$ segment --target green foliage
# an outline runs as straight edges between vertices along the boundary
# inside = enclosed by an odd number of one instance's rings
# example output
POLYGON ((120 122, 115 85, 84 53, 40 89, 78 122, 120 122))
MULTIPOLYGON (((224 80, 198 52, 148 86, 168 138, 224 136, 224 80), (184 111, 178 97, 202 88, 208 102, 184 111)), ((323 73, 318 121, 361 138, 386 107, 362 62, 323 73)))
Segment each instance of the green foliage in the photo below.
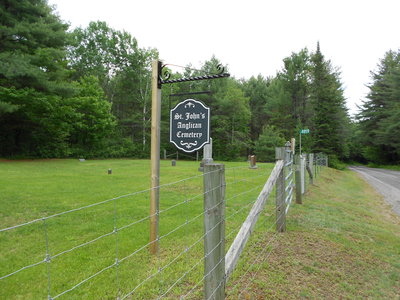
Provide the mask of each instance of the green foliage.
POLYGON ((336 155, 329 155, 329 157, 328 161, 329 167, 339 170, 346 170, 347 166, 347 165, 340 160, 338 158, 336 155))
POLYGON ((268 80, 264 85, 264 89, 260 89, 261 77, 257 81, 253 78, 243 83, 243 87, 250 99, 250 103, 254 103, 252 110, 252 120, 257 124, 251 126, 251 134, 253 138, 259 135, 259 129, 266 125, 276 126, 287 141, 292 137, 298 138, 300 129, 310 128, 312 134, 302 137, 302 148, 310 152, 322 152, 335 155, 341 160, 347 158, 349 154, 349 145, 348 141, 351 133, 349 129, 350 121, 348 116, 338 71, 334 69, 329 61, 325 60, 318 46, 316 53, 309 53, 306 48, 297 53, 293 53, 283 60, 285 66, 275 77, 268 80))
MULTIPOLYGON (((196 95, 196 99, 202 101, 206 106, 210 107, 211 114, 210 129, 210 135, 213 139, 213 154, 215 159, 228 160, 234 160, 246 156, 247 150, 250 146, 249 125, 251 117, 251 113, 249 105, 249 98, 245 95, 240 82, 232 78, 225 78, 221 79, 206 81, 196 81, 187 83, 183 83, 174 85, 172 90, 164 88, 165 98, 171 93, 178 94, 202 91, 209 91, 210 93, 206 95, 196 95)), ((176 77, 183 77, 200 76, 206 74, 215 74, 219 72, 215 67, 221 63, 217 58, 213 57, 208 61, 204 62, 201 70, 197 70, 191 69, 189 65, 182 74, 179 73, 172 76, 176 77)), ((169 130, 161 131, 162 148, 167 149, 167 152, 177 151, 169 144, 169 130)), ((166 122, 162 124, 162 128, 168 128, 169 116, 169 108, 164 104, 162 111, 162 119, 166 122)), ((187 94, 180 97, 171 98, 170 108, 174 107, 179 102, 188 98, 187 94)))
POLYGON ((313 140, 313 152, 322 152, 331 155, 335 155, 341 159, 347 158, 348 154, 347 141, 349 133, 345 130, 349 126, 350 122, 345 105, 345 101, 338 71, 332 67, 330 61, 326 61, 321 52, 318 44, 316 53, 312 55, 311 88, 311 92, 310 96, 313 107, 313 125, 311 133, 313 140))
POLYGON ((233 80, 228 80, 227 83, 226 89, 216 94, 216 101, 211 118, 211 124, 212 126, 211 133, 215 140, 213 147, 215 150, 218 157, 230 160, 237 158, 242 154, 244 154, 248 145, 248 135, 249 133, 248 126, 250 119, 250 114, 248 98, 244 96, 243 92, 233 80))
POLYGON ((68 42, 68 37, 66 32, 68 25, 61 22, 60 20, 52 11, 45 0, 17 1, 9 1, 1 2, 0 9, 0 85, 5 87, 28 88, 32 88, 48 94, 67 95, 71 95, 74 91, 65 80, 68 76, 69 72, 66 68, 65 55, 65 48, 68 42))
POLYGON ((359 121, 361 134, 360 135, 362 142, 365 146, 364 157, 369 161, 380 164, 387 163, 398 163, 400 160, 400 138, 398 134, 400 127, 400 106, 399 102, 400 96, 400 51, 388 51, 380 62, 377 72, 372 73, 372 84, 369 86, 370 90, 366 100, 361 107, 361 111, 357 117, 359 121))
POLYGON ((50 96, 30 88, 18 89, 14 88, 0 87, 0 101, 7 103, 16 108, 18 108, 2 115, 0 119, 0 127, 2 134, 0 137, 0 151, 1 155, 10 156, 21 155, 47 157, 63 157, 69 154, 67 139, 69 135, 68 130, 69 126, 66 119, 66 113, 63 109, 63 103, 60 97, 56 96, 50 96))
POLYGON ((73 44, 68 51, 69 64, 75 70, 74 77, 78 78, 88 75, 96 76, 108 100, 111 104, 111 109, 117 120, 119 128, 123 138, 129 138, 136 144, 142 143, 142 151, 147 150, 147 141, 150 119, 150 94, 151 80, 150 61, 159 55, 155 49, 140 49, 135 38, 125 31, 118 31, 111 28, 104 22, 90 22, 87 28, 77 28, 72 32, 73 44))
POLYGON ((285 88, 283 80, 278 76, 272 79, 267 91, 268 99, 267 103, 265 105, 265 113, 268 117, 268 124, 273 125, 278 128, 280 128, 283 133, 285 137, 290 138, 292 130, 291 125, 292 116, 291 115, 291 102, 289 92, 285 88))
MULTIPOLYGON (((67 33, 68 26, 59 20, 45 0, 13 1, 0 4, 0 104, 0 130, 6 134, 1 137, 0 156, 17 156, 63 157, 67 156, 106 157, 126 156, 147 157, 149 153, 151 77, 150 62, 159 56, 156 49, 140 49, 137 40, 127 32, 112 29, 104 21, 90 22, 86 28, 77 28, 71 33, 67 33)), ((211 108, 211 136, 213 140, 214 158, 228 160, 237 159, 253 152, 254 145, 264 144, 263 128, 276 128, 286 140, 297 136, 300 128, 310 128, 312 133, 303 140, 303 147, 307 150, 337 155, 339 159, 347 159, 350 149, 348 139, 351 134, 339 74, 323 56, 318 46, 316 53, 310 53, 306 48, 283 59, 283 68, 274 78, 253 77, 248 80, 238 80, 234 78, 180 83, 163 87, 163 100, 170 94, 182 93, 182 97, 169 97, 168 101, 162 101, 161 147, 169 152, 176 151, 169 142, 169 110, 178 102, 188 98, 183 94, 208 90, 208 95, 200 95, 195 97, 211 108)), ((400 142, 399 137, 389 138, 393 132, 399 130, 399 106, 392 101, 386 115, 378 122, 382 128, 378 145, 369 145, 383 149, 389 149, 390 156, 397 155, 400 142)), ((173 78, 218 74, 219 59, 213 57, 196 70, 188 66, 180 73, 171 74, 173 78)), ((386 78, 389 86, 398 87, 398 68, 392 68, 391 75, 386 78)), ((392 99, 399 96, 398 88, 391 91, 392 99)))
POLYGON ((95 78, 88 77, 75 84, 78 95, 74 97, 64 99, 58 96, 50 96, 28 88, 21 89, 0 87, 0 100, 18 108, 2 115, 0 119, 0 127, 4 133, 0 138, 0 154, 7 156, 21 155, 43 157, 64 157, 72 155, 93 156, 100 147, 115 125, 114 117, 110 114, 110 105, 106 100, 95 78))
POLYGON ((69 72, 66 67, 65 56, 65 47, 68 42, 67 30, 68 26, 61 22, 44 0, 26 1, 3 1, 0 5, 0 128, 2 134, 0 138, 0 155, 12 156, 17 155, 48 157, 62 157, 70 154, 67 140, 69 135, 68 126, 65 116, 68 113, 63 111, 64 102, 61 97, 71 96, 75 92, 73 87, 68 81, 69 72))
POLYGON ((104 94, 95 77, 84 77, 75 85, 79 92, 77 96, 66 100, 67 107, 70 111, 69 119, 71 127, 69 140, 71 145, 73 155, 83 157, 92 157, 96 155, 100 149, 104 147, 104 141, 112 132, 116 124, 114 116, 110 113, 111 107, 110 103, 106 101, 104 94))
POLYGON ((265 110, 265 106, 268 102, 269 98, 268 92, 268 88, 270 84, 270 80, 259 75, 256 77, 252 77, 248 80, 243 82, 242 86, 245 96, 249 98, 249 105, 251 114, 250 129, 250 133, 252 141, 257 140, 262 131, 263 128, 267 121, 267 114, 265 110))
POLYGON ((255 144, 255 153, 257 156, 257 160, 262 161, 267 161, 271 162, 275 161, 275 147, 283 147, 285 143, 285 140, 281 133, 273 126, 266 126, 263 130, 259 138, 255 144))
POLYGON ((288 94, 290 103, 289 113, 291 117, 288 128, 288 134, 292 135, 296 133, 292 131, 298 123, 306 125, 310 124, 309 120, 311 112, 310 111, 309 97, 310 89, 310 82, 309 78, 312 67, 310 63, 311 59, 307 49, 303 49, 298 53, 292 53, 291 56, 284 59, 284 69, 278 75, 282 82, 285 90, 288 94))

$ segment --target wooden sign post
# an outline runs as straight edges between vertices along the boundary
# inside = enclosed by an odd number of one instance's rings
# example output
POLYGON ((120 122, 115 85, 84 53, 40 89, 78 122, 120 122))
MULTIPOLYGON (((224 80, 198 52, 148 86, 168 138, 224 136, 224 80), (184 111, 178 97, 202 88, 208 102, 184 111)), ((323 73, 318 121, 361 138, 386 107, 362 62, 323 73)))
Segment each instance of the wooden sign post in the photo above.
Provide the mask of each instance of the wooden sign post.
POLYGON ((150 252, 155 255, 158 251, 158 235, 159 201, 160 154, 160 131, 161 109, 161 86, 159 86, 159 71, 161 68, 161 62, 155 59, 152 63, 152 103, 151 126, 151 181, 150 204, 150 252))
MULTIPOLYGON (((230 73, 225 73, 222 65, 218 65, 219 74, 212 74, 187 78, 169 79, 169 71, 165 79, 162 78, 162 69, 167 65, 163 65, 158 59, 152 61, 152 102, 151 125, 151 182, 150 205, 150 252, 155 255, 158 251, 159 245, 158 229, 159 209, 159 194, 160 172, 160 132, 161 110, 161 90, 162 84, 171 84, 192 81, 205 80, 230 77, 230 73)), ((203 145, 208 143, 209 133, 207 135, 207 143, 199 140, 194 146, 195 141, 189 140, 194 137, 199 137, 201 132, 193 131, 189 130, 196 129, 203 119, 202 115, 198 116, 189 113, 188 118, 184 124, 186 117, 186 113, 176 120, 177 122, 181 121, 182 131, 176 133, 176 137, 179 144, 188 150, 187 152, 192 152, 196 150, 199 144, 203 145), (178 139, 181 137, 185 139, 182 140, 178 139)), ((184 103, 193 108, 194 104, 197 108, 197 102, 184 103)))

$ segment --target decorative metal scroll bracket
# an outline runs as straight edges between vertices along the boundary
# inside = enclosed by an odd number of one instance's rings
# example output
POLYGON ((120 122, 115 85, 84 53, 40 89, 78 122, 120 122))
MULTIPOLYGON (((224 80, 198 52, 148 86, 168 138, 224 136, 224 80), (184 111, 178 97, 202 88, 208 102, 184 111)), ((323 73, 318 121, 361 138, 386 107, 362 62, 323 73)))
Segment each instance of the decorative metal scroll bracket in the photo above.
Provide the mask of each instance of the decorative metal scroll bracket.
POLYGON ((167 84, 184 82, 193 81, 205 80, 223 78, 230 77, 230 73, 225 73, 225 69, 221 64, 217 65, 217 67, 218 73, 216 74, 205 75, 201 76, 189 77, 185 78, 173 79, 171 80, 169 79, 171 75, 169 71, 163 68, 167 65, 162 65, 161 61, 160 63, 159 61, 158 70, 158 88, 161 88, 162 84, 167 84))

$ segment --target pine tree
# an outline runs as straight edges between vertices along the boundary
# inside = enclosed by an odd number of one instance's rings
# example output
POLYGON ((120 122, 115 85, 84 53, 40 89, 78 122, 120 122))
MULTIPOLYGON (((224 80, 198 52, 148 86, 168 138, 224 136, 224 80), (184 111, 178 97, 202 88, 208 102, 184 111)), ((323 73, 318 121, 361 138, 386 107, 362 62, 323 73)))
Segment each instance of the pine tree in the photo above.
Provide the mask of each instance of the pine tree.
POLYGON ((312 56, 311 60, 312 64, 311 77, 311 91, 310 96, 313 107, 313 127, 311 132, 313 140, 313 152, 325 152, 330 155, 334 155, 341 159, 345 158, 348 155, 346 147, 346 133, 345 128, 349 123, 342 86, 339 77, 339 72, 332 67, 330 61, 325 60, 318 43, 316 52, 312 56))
POLYGON ((400 52, 388 51, 380 62, 377 72, 371 72, 373 82, 369 87, 370 91, 366 100, 361 107, 361 111, 357 117, 360 122, 361 135, 364 146, 364 155, 367 160, 379 163, 396 163, 400 158, 400 138, 398 132, 400 132, 400 52))
POLYGON ((52 11, 45 0, 8 0, 0 2, 0 86, 6 87, 25 88, 32 88, 38 91, 48 94, 67 95, 71 94, 73 90, 70 86, 65 84, 65 79, 68 75, 65 58, 65 49, 68 43, 68 37, 67 33, 68 25, 62 22, 52 11))
POLYGON ((69 43, 68 25, 62 22, 45 0, 8 0, 0 2, 0 156, 62 157, 75 154, 84 148, 94 153, 103 141, 104 136, 112 130, 114 122, 109 110, 108 104, 100 94, 93 93, 96 88, 100 88, 97 81, 87 80, 78 84, 70 80, 70 70, 67 65, 66 54, 66 49, 69 43), (78 147, 82 149, 73 149, 78 147))

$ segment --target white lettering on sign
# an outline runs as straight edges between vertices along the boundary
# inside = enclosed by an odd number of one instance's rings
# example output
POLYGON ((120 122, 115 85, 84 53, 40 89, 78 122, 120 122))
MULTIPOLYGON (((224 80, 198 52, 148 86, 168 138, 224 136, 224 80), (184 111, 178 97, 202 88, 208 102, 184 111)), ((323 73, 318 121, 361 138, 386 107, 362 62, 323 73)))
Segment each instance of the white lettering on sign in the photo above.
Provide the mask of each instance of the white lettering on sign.
POLYGON ((198 113, 186 113, 186 121, 190 119, 192 120, 196 120, 200 119, 200 114, 198 113))
POLYGON ((185 130, 192 129, 200 129, 202 128, 202 124, 200 123, 194 123, 190 122, 186 123, 178 122, 177 124, 177 128, 182 129, 187 129, 185 130))
POLYGON ((176 120, 183 119, 182 114, 177 113, 174 115, 174 119, 176 120))
POLYGON ((187 99, 179 103, 170 112, 170 142, 176 145, 178 149, 187 152, 192 152, 200 149, 209 142, 209 138, 210 132, 209 128, 210 118, 210 109, 201 102, 193 99, 187 99))
POLYGON ((181 131, 178 131, 176 135, 179 138, 200 138, 204 135, 202 133, 198 133, 194 132, 185 133, 181 131))

